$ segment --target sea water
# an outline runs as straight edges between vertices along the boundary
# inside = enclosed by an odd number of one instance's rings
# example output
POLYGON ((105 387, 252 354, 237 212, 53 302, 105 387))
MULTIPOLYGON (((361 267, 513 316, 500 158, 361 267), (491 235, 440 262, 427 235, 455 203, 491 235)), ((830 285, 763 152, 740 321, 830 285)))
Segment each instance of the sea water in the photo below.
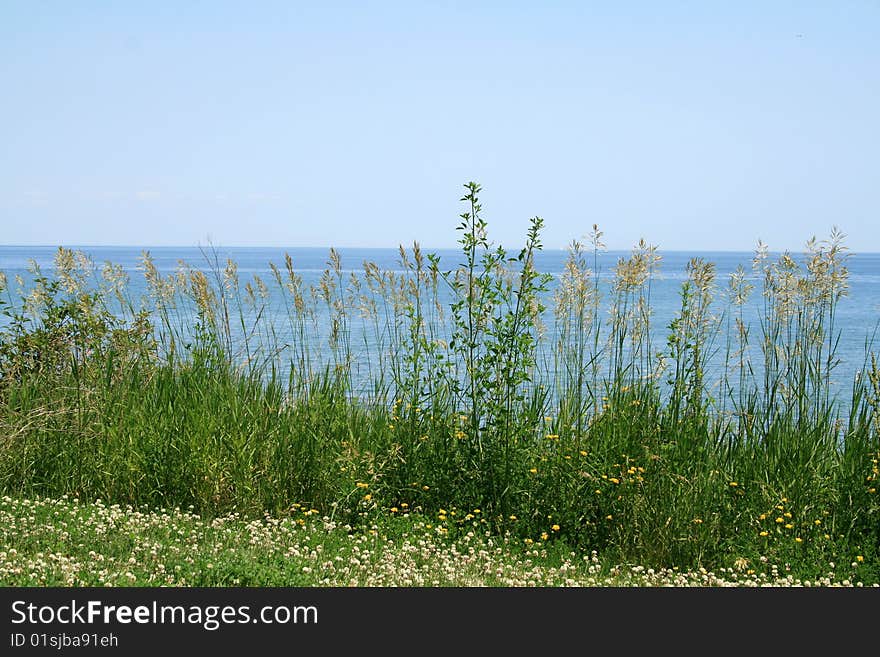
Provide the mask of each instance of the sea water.
MULTIPOLYGON (((225 267, 227 257, 235 261, 242 286, 256 274, 266 282, 270 295, 266 307, 269 314, 261 319, 279 331, 273 338, 278 344, 290 344, 294 337, 282 333, 289 326, 286 304, 274 282, 269 263, 274 263, 284 271, 285 253, 290 255, 296 273, 302 277, 304 292, 317 285, 328 266, 329 248, 295 247, 179 247, 67 246, 87 253, 98 266, 106 261, 121 266, 130 277, 129 294, 135 299, 146 293, 142 259, 145 252, 149 253, 158 271, 164 275, 175 273, 182 262, 205 271, 225 267)), ((762 273, 753 268, 754 252, 707 252, 657 251, 661 258, 656 274, 652 277, 650 302, 653 343, 656 349, 664 349, 669 324, 680 310, 682 285, 687 277, 687 263, 697 257, 716 265, 716 283, 712 311, 720 324, 720 338, 714 341, 716 364, 726 343, 724 329, 731 310, 725 296, 728 277, 740 266, 744 268, 748 282, 755 287, 744 309, 744 317, 751 328, 752 360, 756 362, 761 358, 756 349, 761 330, 759 319, 761 304, 762 273)), ((847 254, 848 288, 836 311, 834 332, 839 339, 836 350, 837 364, 833 371, 834 385, 845 399, 855 376, 865 365, 866 354, 880 346, 873 342, 880 317, 880 254, 851 252, 847 254)), ((7 276, 8 293, 14 298, 17 292, 16 274, 25 282, 25 291, 32 278, 31 270, 34 263, 46 274, 54 274, 55 246, 0 246, 0 268, 7 276)), ((362 275, 364 261, 374 262, 381 270, 403 272, 398 248, 344 248, 338 250, 345 281, 351 273, 362 275)), ((610 290, 618 259, 630 255, 622 251, 589 251, 585 255, 588 266, 595 269, 603 299, 599 318, 608 325, 610 290)), ((534 260, 536 270, 552 275, 545 301, 548 309, 545 321, 552 335, 552 295, 565 266, 567 251, 550 249, 538 252, 534 260)), ((316 362, 327 361, 327 315, 318 313, 310 344, 324 354, 316 354, 316 362)), ((464 261, 460 251, 448 249, 422 249, 439 256, 441 270, 453 270, 464 261)), ((371 350, 369 336, 352 335, 352 343, 359 362, 378 362, 371 350)), ((448 286, 441 285, 440 294, 445 304, 452 300, 448 286)), ((791 253, 796 262, 803 263, 805 255, 791 253)), ((768 262, 773 262, 779 254, 769 253, 768 262)), ((543 341, 546 348, 552 344, 552 336, 543 341)))

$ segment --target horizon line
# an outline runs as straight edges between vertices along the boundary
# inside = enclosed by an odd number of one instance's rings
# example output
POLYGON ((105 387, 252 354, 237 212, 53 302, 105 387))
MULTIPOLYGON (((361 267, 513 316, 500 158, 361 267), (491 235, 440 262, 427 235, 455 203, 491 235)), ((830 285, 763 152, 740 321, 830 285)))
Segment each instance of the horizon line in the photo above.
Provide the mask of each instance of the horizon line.
MULTIPOLYGON (((353 245, 335 246, 331 244, 325 245, 282 245, 208 244, 88 244, 52 244, 22 243, 20 244, 0 244, 0 248, 66 248, 73 249, 96 248, 107 248, 148 249, 154 248, 169 249, 283 249, 333 249, 340 251, 347 249, 397 250, 401 247, 411 249, 413 245, 381 246, 357 246, 353 245)), ((757 249, 681 248, 664 248, 657 245, 656 250, 660 252, 687 253, 707 252, 718 253, 752 253, 757 249)), ((459 251, 461 246, 426 246, 419 244, 421 251, 459 251)), ((768 248, 768 253, 780 254, 787 253, 808 253, 804 247, 800 249, 778 249, 768 248)), ((869 250, 859 251, 847 246, 847 251, 851 254, 880 255, 880 251, 869 250)), ((626 248, 606 248, 599 251, 608 253, 631 252, 634 247, 626 248)), ((563 247, 544 247, 539 251, 568 251, 568 246, 563 247)), ((496 248, 502 244, 490 244, 490 248, 496 248)), ((506 250, 517 250, 518 246, 506 250)), ((586 242, 582 245, 589 246, 586 242)))

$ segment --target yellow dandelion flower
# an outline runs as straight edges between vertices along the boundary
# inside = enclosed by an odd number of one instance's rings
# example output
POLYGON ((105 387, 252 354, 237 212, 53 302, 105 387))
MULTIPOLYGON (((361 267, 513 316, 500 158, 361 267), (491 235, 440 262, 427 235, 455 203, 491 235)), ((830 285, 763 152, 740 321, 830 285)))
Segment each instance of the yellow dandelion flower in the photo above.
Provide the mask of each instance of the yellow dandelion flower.
POLYGON ((789 512, 787 512, 782 515, 787 518, 792 518, 792 514, 789 512))
POLYGON ((408 508, 408 503, 404 502, 399 506, 404 509, 408 508))
POLYGON ((359 488, 368 488, 368 484, 364 482, 357 482, 356 485, 359 488))
POLYGON ((860 555, 857 555, 855 558, 857 562, 861 563, 864 562, 864 556, 860 555))
POLYGON ((396 507, 391 507, 390 510, 391 513, 397 513, 399 509, 396 507))
POLYGON ((551 530, 555 532, 560 530, 560 526, 558 524, 554 524, 553 526, 552 524, 551 530))
POLYGON ((593 492, 598 495, 601 494, 602 491, 599 489, 597 489, 593 492))
POLYGON ((766 531, 762 531, 758 534, 762 537, 767 537, 769 534, 770 533, 766 531))
POLYGON ((739 485, 738 482, 734 481, 730 481, 732 482, 729 482, 729 486, 733 487, 737 487, 739 485))
POLYGON ((583 450, 580 450, 579 454, 581 455, 579 456, 586 457, 587 455, 587 451, 583 450))
POLYGON ((524 541, 525 545, 529 545, 533 544, 534 541, 532 539, 528 538, 524 539, 524 541))
POLYGON ((608 480, 615 484, 619 484, 620 482, 618 478, 613 477, 608 480))
POLYGON ((781 517, 777 517, 774 521, 778 524, 782 524, 784 521, 785 520, 781 517))
POLYGON ((763 513, 759 515, 759 520, 765 520, 767 516, 768 515, 763 513))
POLYGON ((613 519, 613 515, 610 514, 606 516, 606 520, 611 520, 613 519))
POLYGON ((557 434, 547 434, 546 437, 549 440, 555 440, 559 438, 559 435, 557 434))
POLYGON ((692 522, 695 524, 702 524, 703 522, 704 521, 700 518, 695 518, 692 522))
POLYGON ((370 501, 372 499, 372 495, 371 494, 367 494, 362 498, 366 501, 370 501))
POLYGON ((431 488, 427 485, 423 485, 422 488, 423 491, 427 491, 431 488))
POLYGON ((817 526, 821 525, 822 521, 820 519, 816 519, 814 522, 815 525, 817 526))
POLYGON ((517 520, 517 516, 515 515, 510 515, 509 518, 511 521, 515 521, 517 520))
POLYGON ((795 540, 796 543, 802 543, 803 541, 804 540, 800 537, 796 537, 795 540))
POLYGON ((532 474, 536 474, 537 472, 537 468, 533 468, 535 467, 531 468, 530 467, 529 472, 532 474))
POLYGON ((542 532, 541 535, 541 539, 546 541, 549 537, 548 533, 546 532, 542 532))
POLYGON ((789 530, 794 528, 794 525, 790 523, 786 523, 788 524, 785 524, 785 529, 789 529, 789 530))

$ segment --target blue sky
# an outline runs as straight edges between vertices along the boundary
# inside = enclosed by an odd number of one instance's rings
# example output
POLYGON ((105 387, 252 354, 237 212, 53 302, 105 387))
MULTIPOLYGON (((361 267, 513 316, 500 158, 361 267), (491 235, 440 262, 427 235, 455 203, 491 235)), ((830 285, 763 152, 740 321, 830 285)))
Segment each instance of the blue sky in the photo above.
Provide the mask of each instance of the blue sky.
POLYGON ((641 236, 667 250, 750 250, 760 237, 774 249, 799 249, 812 234, 822 237, 838 224, 854 251, 880 251, 880 6, 878 2, 323 2, 43 2, 4 0, 0 5, 0 244, 264 245, 287 246, 392 246, 417 240, 428 247, 454 246, 463 182, 482 183, 484 214, 494 240, 512 248, 521 242, 530 216, 545 217, 544 245, 560 248, 598 222, 611 248, 628 248, 641 236))

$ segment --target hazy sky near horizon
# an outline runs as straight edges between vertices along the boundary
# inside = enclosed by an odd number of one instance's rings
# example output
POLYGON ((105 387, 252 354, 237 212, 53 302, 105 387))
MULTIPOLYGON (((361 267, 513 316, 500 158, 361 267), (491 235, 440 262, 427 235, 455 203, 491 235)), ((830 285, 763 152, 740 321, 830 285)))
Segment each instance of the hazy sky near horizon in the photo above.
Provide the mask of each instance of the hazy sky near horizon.
POLYGON ((514 248, 522 242, 530 216, 545 218, 544 245, 561 248, 599 223, 609 248, 628 248, 641 237, 668 250, 751 250, 759 238, 775 250, 799 250, 811 235, 824 236, 837 224, 853 251, 880 251, 880 1, 646 2, 41 2, 5 0, 0 5, 0 226, 0 244, 155 245, 394 246, 416 240, 428 247, 454 247, 464 182, 478 181, 492 241, 514 248))

